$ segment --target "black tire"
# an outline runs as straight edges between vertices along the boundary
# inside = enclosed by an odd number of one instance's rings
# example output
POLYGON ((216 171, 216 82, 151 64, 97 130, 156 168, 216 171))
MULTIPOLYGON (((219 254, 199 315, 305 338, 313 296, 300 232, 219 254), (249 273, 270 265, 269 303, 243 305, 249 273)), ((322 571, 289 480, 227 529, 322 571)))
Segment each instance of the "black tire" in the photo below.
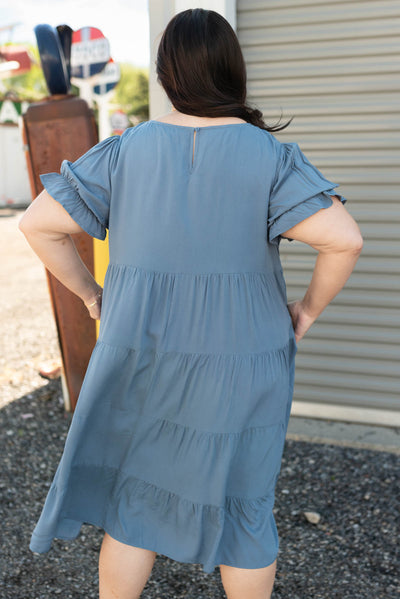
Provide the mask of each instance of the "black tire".
POLYGON ((64 55, 57 30, 46 24, 39 24, 34 29, 37 41, 43 72, 50 95, 66 94, 69 92, 70 84, 64 55))

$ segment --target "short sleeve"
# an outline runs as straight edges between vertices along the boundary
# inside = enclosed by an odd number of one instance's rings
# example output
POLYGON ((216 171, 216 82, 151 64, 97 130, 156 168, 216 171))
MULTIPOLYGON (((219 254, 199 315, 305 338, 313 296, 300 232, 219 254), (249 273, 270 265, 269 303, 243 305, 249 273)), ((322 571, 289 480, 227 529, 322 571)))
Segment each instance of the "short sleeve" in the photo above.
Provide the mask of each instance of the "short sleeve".
MULTIPOLYGON (((267 226, 269 243, 279 245, 281 234, 321 209, 330 207, 333 202, 330 196, 335 194, 343 204, 348 200, 333 191, 338 185, 326 179, 316 167, 312 165, 296 143, 280 143, 277 170, 270 194, 267 226)), ((289 242, 293 240, 288 238, 289 242)))
POLYGON ((40 175, 41 182, 49 194, 64 207, 73 219, 90 235, 104 241, 108 226, 111 191, 111 185, 112 173, 118 158, 120 143, 120 136, 112 136, 98 143, 74 162, 64 160, 61 166, 60 173, 50 173, 40 175))

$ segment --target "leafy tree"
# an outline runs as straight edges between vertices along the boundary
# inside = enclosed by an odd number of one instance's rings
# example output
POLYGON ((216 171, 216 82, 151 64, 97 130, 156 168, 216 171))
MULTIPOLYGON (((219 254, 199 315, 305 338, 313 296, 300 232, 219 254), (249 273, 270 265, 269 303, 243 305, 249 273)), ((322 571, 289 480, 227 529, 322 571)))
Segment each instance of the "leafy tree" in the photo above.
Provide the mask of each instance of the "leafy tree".
POLYGON ((149 77, 147 69, 140 68, 128 63, 119 63, 121 71, 121 78, 115 89, 113 101, 121 106, 122 109, 130 116, 135 116, 141 120, 147 120, 149 117, 149 77))

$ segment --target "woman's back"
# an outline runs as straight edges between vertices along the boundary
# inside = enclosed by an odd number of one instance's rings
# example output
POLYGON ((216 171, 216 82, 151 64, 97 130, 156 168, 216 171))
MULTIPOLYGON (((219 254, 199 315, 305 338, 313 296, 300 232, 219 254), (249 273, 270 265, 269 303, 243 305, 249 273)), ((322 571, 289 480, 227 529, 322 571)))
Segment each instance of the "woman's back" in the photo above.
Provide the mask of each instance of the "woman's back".
POLYGON ((248 123, 194 128, 150 120, 123 137, 111 174, 110 223, 110 263, 105 284, 100 340, 135 347, 155 347, 163 351, 241 354, 281 349, 289 343, 290 323, 277 249, 267 244, 267 227, 268 197, 276 160, 269 134, 248 123), (137 328, 137 323, 145 308, 152 336, 137 328), (131 306, 128 318, 125 306, 131 306), (261 168, 269 162, 270 168, 261 168))
POLYGON ((104 287, 100 341, 118 346, 166 351, 242 354, 287 350, 294 339, 292 323, 287 307, 286 289, 279 256, 279 234, 321 208, 331 205, 334 184, 326 179, 304 156, 297 144, 282 144, 270 133, 249 123, 191 127, 151 120, 130 129, 121 137, 115 136, 102 142, 73 164, 64 161, 60 175, 44 175, 41 180, 51 193, 58 194, 58 181, 64 177, 80 194, 86 207, 81 206, 81 224, 89 233, 102 238, 109 227, 110 261, 104 287), (146 327, 138 327, 146 311, 146 327))
POLYGON ((276 166, 276 158, 271 134, 248 123, 199 127, 182 126, 153 120, 135 127, 123 137, 118 160, 112 173, 113 193, 110 212, 110 241, 111 261, 122 262, 160 271, 209 273, 270 272, 279 265, 275 262, 276 251, 271 252, 266 242, 268 198, 276 166))

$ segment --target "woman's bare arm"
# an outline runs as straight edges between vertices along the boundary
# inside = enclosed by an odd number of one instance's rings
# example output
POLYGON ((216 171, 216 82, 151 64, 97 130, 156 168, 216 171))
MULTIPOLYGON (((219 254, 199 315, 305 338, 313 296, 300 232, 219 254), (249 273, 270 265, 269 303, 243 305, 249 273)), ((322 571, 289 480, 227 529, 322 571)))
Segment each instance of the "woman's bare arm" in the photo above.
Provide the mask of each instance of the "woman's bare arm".
POLYGON ((296 341, 300 340, 316 319, 344 286, 354 268, 363 247, 363 239, 359 228, 356 222, 336 196, 331 196, 333 202, 332 206, 320 210, 285 232, 282 236, 306 243, 318 251, 311 280, 303 299, 292 302, 288 305, 295 331, 296 341))
MULTIPOLYGON (((19 222, 19 228, 25 236, 29 244, 49 271, 63 284, 82 299, 86 305, 93 303, 98 297, 101 288, 82 261, 77 251, 74 243, 70 235, 83 232, 82 228, 75 222, 61 204, 49 195, 47 191, 43 190, 26 210, 19 222)), ((100 318, 101 301, 88 309, 91 318, 100 318)))

